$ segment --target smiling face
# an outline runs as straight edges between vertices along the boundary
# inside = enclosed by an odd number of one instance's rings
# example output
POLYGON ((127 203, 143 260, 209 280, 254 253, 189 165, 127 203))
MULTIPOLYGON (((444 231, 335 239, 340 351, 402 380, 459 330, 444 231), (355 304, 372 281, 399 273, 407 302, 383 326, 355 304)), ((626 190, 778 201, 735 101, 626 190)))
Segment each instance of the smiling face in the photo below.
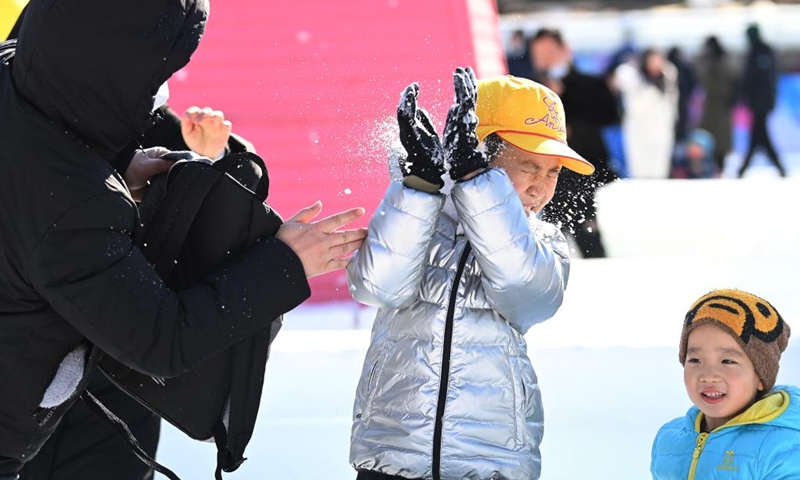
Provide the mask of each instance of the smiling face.
POLYGON ((553 197, 560 172, 562 167, 557 157, 532 153, 524 151, 507 142, 503 142, 503 146, 494 160, 493 165, 504 169, 507 173, 522 202, 527 215, 531 212, 538 214, 553 197))
POLYGON ((684 382, 689 397, 705 416, 705 431, 710 431, 724 424, 754 403, 759 390, 763 390, 764 386, 756 373, 752 362, 735 339, 720 327, 712 324, 705 324, 694 328, 689 334, 687 352, 684 367, 684 382))

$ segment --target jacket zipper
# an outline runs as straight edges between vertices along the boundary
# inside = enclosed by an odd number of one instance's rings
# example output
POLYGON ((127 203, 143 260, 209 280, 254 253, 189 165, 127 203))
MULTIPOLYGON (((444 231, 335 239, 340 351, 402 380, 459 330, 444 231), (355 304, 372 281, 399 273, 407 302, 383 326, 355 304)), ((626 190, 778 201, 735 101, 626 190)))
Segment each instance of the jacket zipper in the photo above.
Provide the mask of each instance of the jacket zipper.
POLYGON ((441 455, 443 422, 449 379, 449 369, 454 318, 454 310, 460 281, 466 262, 468 256, 471 250, 471 246, 468 242, 461 256, 451 289, 444 333, 441 375, 433 442, 432 476, 434 480, 441 480, 441 455))
POLYGON ((692 460, 689 473, 688 480, 694 480, 697 467, 699 461, 699 457, 703 449, 709 433, 701 433, 698 437, 696 443, 693 453, 692 460))

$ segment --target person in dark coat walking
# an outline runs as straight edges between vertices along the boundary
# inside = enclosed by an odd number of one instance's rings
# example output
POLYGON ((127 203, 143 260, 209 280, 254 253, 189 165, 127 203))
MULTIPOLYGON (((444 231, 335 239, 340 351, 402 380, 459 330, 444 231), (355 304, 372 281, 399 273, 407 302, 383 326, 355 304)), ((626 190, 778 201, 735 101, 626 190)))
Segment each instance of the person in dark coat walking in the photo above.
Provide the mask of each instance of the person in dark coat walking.
POLYGON ((602 128, 619 122, 619 118, 616 100, 605 80, 579 72, 574 66, 570 49, 558 30, 542 29, 532 38, 531 47, 539 81, 547 86, 562 98, 566 116, 568 136, 575 151, 594 165, 597 173, 590 177, 575 174, 569 171, 563 171, 553 199, 543 211, 543 218, 555 224, 560 224, 565 234, 570 234, 575 240, 584 258, 597 258, 606 256, 601 234, 597 226, 594 200, 596 188, 617 179, 617 175, 609 166, 609 153, 602 136, 602 128))
POLYGON ((137 155, 121 177, 111 166, 115 155, 152 124, 155 95, 162 84, 188 61, 203 34, 208 6, 204 0, 143 0, 139 2, 112 0, 31 0, 17 40, 0 44, 0 200, 5 207, 0 214, 0 477, 12 478, 39 451, 87 384, 97 358, 87 354, 92 344, 129 367, 154 376, 171 377, 186 371, 274 321, 310 296, 307 278, 341 268, 349 262, 347 256, 361 244, 365 230, 337 230, 364 213, 356 208, 313 222, 322 205, 318 202, 283 223, 275 238, 265 239, 206 279, 182 291, 169 291, 132 240, 140 224, 132 190, 139 180, 166 171, 169 161, 137 155))
POLYGON ((667 52, 667 59, 677 68, 678 98, 678 114, 675 126, 675 139, 676 143, 686 140, 689 133, 693 126, 691 122, 690 113, 690 107, 691 101, 698 84, 697 76, 694 71, 694 68, 686 61, 680 47, 674 46, 667 52))
POLYGON ((748 52, 740 88, 740 96, 751 111, 753 117, 750 134, 750 142, 747 153, 739 172, 739 177, 743 176, 757 148, 763 147, 769 159, 776 167, 781 177, 787 176, 785 170, 772 143, 767 126, 767 117, 774 108, 777 94, 778 68, 776 58, 772 48, 762 39, 758 25, 753 24, 747 28, 746 33, 750 47, 748 52))
POLYGON ((724 168, 724 160, 732 148, 732 110, 736 95, 736 74, 729 60, 727 53, 719 41, 715 36, 710 36, 705 40, 698 68, 698 75, 705 93, 705 101, 699 127, 709 132, 714 140, 714 158, 718 171, 722 172, 724 168))

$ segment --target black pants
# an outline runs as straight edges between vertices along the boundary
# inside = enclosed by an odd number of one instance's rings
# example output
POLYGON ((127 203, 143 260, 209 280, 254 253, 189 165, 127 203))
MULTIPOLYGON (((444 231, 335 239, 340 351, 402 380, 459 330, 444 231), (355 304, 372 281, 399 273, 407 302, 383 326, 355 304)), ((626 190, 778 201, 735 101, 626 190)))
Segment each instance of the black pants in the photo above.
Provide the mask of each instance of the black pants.
POLYGON ((780 163, 778 156, 771 141, 767 127, 767 118, 768 112, 759 112, 754 114, 749 148, 742 166, 739 171, 739 177, 742 177, 746 169, 748 168, 753 155, 758 147, 763 147, 766 152, 769 159, 776 167, 782 177, 786 176, 784 167, 780 163))
POLYGON ((356 480, 423 480, 421 479, 409 479, 405 477, 387 475, 375 472, 367 471, 359 471, 356 480))
MULTIPOLYGON (((126 444, 99 418, 87 409, 82 401, 78 401, 65 415, 57 429, 38 454, 25 465, 20 473, 20 480, 74 480, 78 479, 95 480, 153 480, 153 471, 138 459, 126 444)), ((98 372, 88 388, 101 402, 126 423, 145 451, 155 458, 160 431, 160 419, 129 396, 112 385, 98 372)))

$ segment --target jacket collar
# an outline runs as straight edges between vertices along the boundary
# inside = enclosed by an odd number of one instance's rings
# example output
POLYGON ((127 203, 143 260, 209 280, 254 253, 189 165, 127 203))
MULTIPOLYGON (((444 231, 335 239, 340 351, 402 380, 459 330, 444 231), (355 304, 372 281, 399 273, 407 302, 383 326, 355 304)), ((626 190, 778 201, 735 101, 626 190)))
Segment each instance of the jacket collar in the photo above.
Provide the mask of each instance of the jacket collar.
MULTIPOLYGON (((729 420, 729 421, 711 432, 717 432, 723 429, 738 426, 757 424, 764 424, 773 421, 786 412, 792 402, 789 393, 784 390, 778 390, 765 396, 760 400, 756 402, 745 411, 729 420)), ((705 415, 694 406, 690 413, 694 414, 693 425, 694 431, 699 434, 702 430, 702 425, 705 415)))

